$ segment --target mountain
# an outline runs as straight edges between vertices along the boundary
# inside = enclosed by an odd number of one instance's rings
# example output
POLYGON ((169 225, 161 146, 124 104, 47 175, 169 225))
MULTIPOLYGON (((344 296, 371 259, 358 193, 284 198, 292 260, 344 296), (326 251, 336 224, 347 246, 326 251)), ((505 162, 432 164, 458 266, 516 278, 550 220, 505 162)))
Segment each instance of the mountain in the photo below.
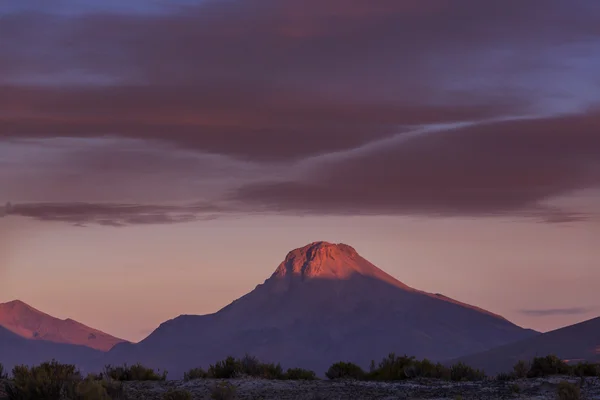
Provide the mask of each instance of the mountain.
POLYGON ((331 363, 342 360, 356 362, 366 368, 372 359, 378 360, 389 353, 407 354, 439 360, 473 353, 532 336, 535 332, 518 327, 500 316, 446 297, 413 289, 371 264, 348 245, 316 242, 290 252, 269 279, 249 293, 214 314, 199 316, 184 315, 164 323, 140 344, 119 344, 106 355, 110 363, 141 362, 151 367, 168 369, 170 377, 177 377, 189 368, 208 365, 229 355, 241 356, 247 352, 265 361, 281 362, 284 367, 299 366, 323 373, 331 363))
POLYGON ((568 362, 590 361, 595 362, 600 362, 600 317, 594 319, 545 333, 520 341, 499 347, 480 353, 464 357, 459 360, 473 366, 484 369, 491 374, 511 371, 515 363, 520 360, 528 361, 537 356, 544 356, 553 354, 568 362))
POLYGON ((0 327, 0 362, 8 373, 16 365, 36 365, 54 359, 60 362, 65 363, 74 364, 83 371, 90 371, 95 366, 101 363, 101 360, 104 353, 90 348, 89 347, 27 339, 20 336, 3 327, 0 327))
POLYGON ((13 333, 24 338, 36 341, 43 341, 67 344, 79 345, 102 351, 108 351, 117 344, 125 341, 84 325, 71 319, 62 320, 46 314, 20 301, 16 300, 4 304, 0 304, 0 326, 13 333))

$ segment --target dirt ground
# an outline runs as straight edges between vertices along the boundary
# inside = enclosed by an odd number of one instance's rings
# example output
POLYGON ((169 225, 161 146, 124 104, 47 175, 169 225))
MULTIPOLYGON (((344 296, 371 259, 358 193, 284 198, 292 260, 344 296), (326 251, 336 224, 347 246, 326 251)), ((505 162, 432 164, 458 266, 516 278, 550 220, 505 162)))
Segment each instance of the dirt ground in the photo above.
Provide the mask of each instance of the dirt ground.
MULTIPOLYGON (((229 380, 228 383, 235 387, 235 399, 240 400, 335 400, 358 399, 448 399, 452 400, 483 399, 522 399, 557 400, 558 383, 565 380, 581 386, 582 399, 592 400, 596 399, 600 400, 600 379, 588 377, 582 385, 579 378, 567 377, 553 377, 546 379, 537 379, 507 382, 490 381, 473 383, 456 383, 436 381, 405 382, 399 383, 364 382, 302 381, 271 381, 251 379, 229 380)), ((147 400, 161 399, 164 393, 172 388, 188 390, 195 399, 211 399, 211 394, 216 384, 223 381, 205 380, 198 380, 189 382, 176 381, 158 382, 143 382, 127 383, 125 387, 128 399, 135 400, 149 399, 147 400)))

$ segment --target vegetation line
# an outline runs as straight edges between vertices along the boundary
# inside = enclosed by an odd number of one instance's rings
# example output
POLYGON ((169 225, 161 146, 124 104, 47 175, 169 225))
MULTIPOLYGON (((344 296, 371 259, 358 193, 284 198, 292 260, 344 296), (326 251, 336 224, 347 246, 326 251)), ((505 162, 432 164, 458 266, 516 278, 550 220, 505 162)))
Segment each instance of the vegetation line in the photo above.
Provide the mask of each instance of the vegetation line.
MULTIPOLYGON (((130 366, 106 366, 101 374, 91 374, 84 378, 75 366, 52 361, 36 366, 16 366, 9 376, 0 363, 0 378, 4 383, 7 400, 102 400, 125 399, 123 382, 134 381, 166 381, 167 371, 156 371, 138 364, 130 366)), ((382 381, 401 381, 420 378, 459 382, 488 380, 503 381, 561 375, 584 377, 600 377, 600 364, 586 363, 570 365, 553 355, 535 358, 530 362, 520 361, 515 364, 511 372, 489 377, 482 371, 461 363, 447 367, 442 364, 407 356, 397 356, 392 353, 376 364, 372 361, 368 372, 357 365, 349 362, 337 362, 328 369, 326 376, 329 380, 382 381)), ((242 358, 229 357, 212 365, 208 369, 194 368, 184 374, 184 381, 190 381, 200 379, 231 379, 248 377, 270 380, 317 380, 316 374, 312 371, 300 368, 291 368, 284 371, 280 364, 264 363, 254 357, 247 355, 242 358)), ((213 391, 213 398, 230 398, 235 393, 235 387, 227 382, 216 382, 213 391)), ((171 389, 164 394, 164 400, 191 400, 191 394, 184 390, 171 389)), ((577 392, 577 388, 564 382, 559 389, 559 398, 565 398, 577 392)))

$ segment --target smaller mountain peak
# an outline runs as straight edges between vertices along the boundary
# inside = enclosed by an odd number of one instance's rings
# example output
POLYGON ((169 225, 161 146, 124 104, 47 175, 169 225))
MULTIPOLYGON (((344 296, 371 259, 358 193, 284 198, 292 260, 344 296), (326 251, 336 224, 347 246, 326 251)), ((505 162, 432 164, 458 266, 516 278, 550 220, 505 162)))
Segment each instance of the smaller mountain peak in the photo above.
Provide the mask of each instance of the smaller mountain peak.
POLYGON ((2 304, 9 306, 7 305, 27 305, 23 301, 16 299, 5 303, 2 304))
POLYGON ((13 310, 18 309, 35 310, 35 309, 24 302, 20 300, 16 299, 5 303, 0 304, 0 307, 2 307, 13 310))

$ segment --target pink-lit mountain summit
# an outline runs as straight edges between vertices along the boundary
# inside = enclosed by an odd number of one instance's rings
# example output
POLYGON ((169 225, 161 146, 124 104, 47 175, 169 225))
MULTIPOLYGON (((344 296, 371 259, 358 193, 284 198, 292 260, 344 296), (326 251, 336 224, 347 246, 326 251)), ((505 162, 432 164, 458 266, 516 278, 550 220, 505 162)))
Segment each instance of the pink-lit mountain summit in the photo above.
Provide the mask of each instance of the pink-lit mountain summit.
POLYGON ((294 250, 289 253, 273 274, 272 279, 298 278, 305 279, 348 279, 355 275, 360 275, 379 279, 394 285, 407 287, 360 256, 352 246, 344 244, 333 244, 321 241, 312 243, 306 246, 294 250))

